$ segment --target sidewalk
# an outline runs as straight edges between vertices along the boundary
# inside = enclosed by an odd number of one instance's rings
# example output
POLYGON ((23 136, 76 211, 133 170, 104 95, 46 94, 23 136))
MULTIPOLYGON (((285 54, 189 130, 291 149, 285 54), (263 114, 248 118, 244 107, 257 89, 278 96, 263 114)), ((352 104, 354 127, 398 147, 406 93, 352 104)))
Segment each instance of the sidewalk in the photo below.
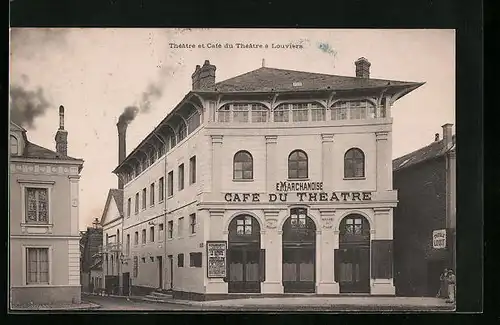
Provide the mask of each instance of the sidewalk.
POLYGON ((11 308, 12 311, 32 311, 36 310, 39 311, 48 310, 52 311, 63 310, 92 310, 100 308, 100 305, 86 302, 83 302, 78 304, 67 303, 59 304, 34 304, 12 305, 11 308))
MULTIPOLYGON (((239 309, 272 310, 276 311, 283 310, 310 310, 333 311, 349 310, 392 311, 453 311, 456 307, 452 304, 446 303, 443 299, 430 297, 359 297, 351 296, 329 297, 306 297, 252 298, 246 298, 206 301, 196 301, 173 299, 164 300, 165 303, 195 306, 202 308, 220 309, 239 309)), ((110 296, 108 297, 127 299, 134 301, 144 301, 142 296, 110 296)))

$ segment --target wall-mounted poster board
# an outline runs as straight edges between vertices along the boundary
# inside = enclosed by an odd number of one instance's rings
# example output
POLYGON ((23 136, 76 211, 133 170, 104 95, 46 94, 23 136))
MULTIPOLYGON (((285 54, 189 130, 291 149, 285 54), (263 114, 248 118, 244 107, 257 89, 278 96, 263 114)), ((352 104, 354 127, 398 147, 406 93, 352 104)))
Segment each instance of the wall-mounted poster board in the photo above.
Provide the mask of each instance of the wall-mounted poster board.
POLYGON ((226 259, 227 241, 207 241, 206 248, 207 246, 207 278, 222 278, 226 277, 226 259))

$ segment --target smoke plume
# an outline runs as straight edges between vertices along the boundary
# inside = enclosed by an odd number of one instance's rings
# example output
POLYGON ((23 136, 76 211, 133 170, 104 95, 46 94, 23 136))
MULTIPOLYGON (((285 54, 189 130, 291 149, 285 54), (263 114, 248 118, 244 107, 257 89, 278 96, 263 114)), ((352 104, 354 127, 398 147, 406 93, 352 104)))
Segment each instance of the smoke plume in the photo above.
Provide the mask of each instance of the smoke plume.
POLYGON ((34 121, 38 116, 43 116, 48 108, 53 106, 45 97, 42 89, 40 87, 35 91, 26 90, 22 86, 16 85, 11 85, 10 90, 10 107, 11 121, 21 126, 34 129, 34 121))
POLYGON ((161 66, 160 69, 158 81, 149 83, 146 88, 144 92, 141 94, 139 102, 137 105, 127 106, 122 113, 119 118, 119 123, 125 122, 128 124, 134 120, 138 113, 147 113, 151 110, 153 102, 158 100, 162 97, 164 88, 168 77, 174 74, 176 69, 169 66, 161 66))

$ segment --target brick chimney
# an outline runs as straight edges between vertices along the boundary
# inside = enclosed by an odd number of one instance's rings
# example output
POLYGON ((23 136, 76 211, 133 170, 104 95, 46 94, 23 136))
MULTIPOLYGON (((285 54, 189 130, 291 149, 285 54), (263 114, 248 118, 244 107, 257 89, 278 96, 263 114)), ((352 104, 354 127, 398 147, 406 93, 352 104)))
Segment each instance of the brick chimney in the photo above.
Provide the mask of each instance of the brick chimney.
POLYGON ((439 133, 435 133, 435 140, 436 142, 440 140, 440 136, 439 133))
MULTIPOLYGON (((120 164, 125 160, 126 156, 126 132, 128 125, 129 124, 125 121, 121 120, 117 123, 118 135, 118 164, 120 164)), ((124 186, 122 178, 118 175, 118 189, 123 189, 124 186)))
POLYGON ((192 82, 193 90, 212 90, 215 84, 215 76, 216 66, 211 64, 210 64, 209 60, 205 60, 203 66, 197 65, 195 71, 192 75, 192 82))
POLYGON ((59 108, 59 128, 55 136, 56 146, 56 152, 60 154, 60 155, 67 156, 67 141, 68 133, 64 128, 64 107, 61 105, 59 108))
POLYGON ((356 75, 356 77, 361 78, 366 78, 368 79, 370 75, 370 68, 371 64, 366 58, 362 57, 355 61, 356 71, 355 69, 356 75))
POLYGON ((446 150, 450 149, 451 148, 453 144, 452 135, 452 128, 453 124, 449 123, 442 125, 443 133, 443 138, 446 150))

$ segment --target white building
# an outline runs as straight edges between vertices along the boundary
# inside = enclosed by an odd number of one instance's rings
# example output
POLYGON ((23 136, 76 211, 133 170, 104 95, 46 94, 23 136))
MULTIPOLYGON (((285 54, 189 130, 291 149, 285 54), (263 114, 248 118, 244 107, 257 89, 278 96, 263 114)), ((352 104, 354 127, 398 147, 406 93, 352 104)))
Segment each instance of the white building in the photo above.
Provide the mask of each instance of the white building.
POLYGON ((176 297, 192 299, 209 299, 235 293, 274 294, 301 292, 323 294, 356 293, 393 295, 392 252, 392 212, 397 203, 397 192, 392 189, 392 106, 399 99, 424 83, 369 79, 369 61, 363 58, 355 62, 356 78, 277 69, 264 67, 215 84, 215 66, 206 61, 203 66, 197 66, 192 78, 192 89, 156 128, 125 158, 125 134, 127 124, 119 122, 119 166, 114 170, 123 182, 124 213, 123 230, 125 262, 123 272, 129 272, 134 290, 171 289, 176 297))

